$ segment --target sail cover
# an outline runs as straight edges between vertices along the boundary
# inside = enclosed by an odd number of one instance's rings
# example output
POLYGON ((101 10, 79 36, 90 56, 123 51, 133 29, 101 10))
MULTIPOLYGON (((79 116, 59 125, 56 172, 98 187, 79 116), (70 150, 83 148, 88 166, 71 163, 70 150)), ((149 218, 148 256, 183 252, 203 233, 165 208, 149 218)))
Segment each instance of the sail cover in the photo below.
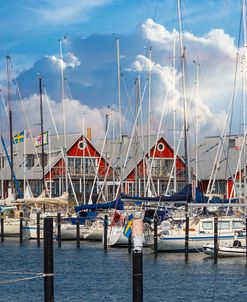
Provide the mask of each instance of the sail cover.
POLYGON ((82 205, 80 205, 75 207, 75 211, 78 212, 84 210, 93 210, 108 209, 112 209, 123 210, 123 203, 121 199, 117 199, 111 202, 101 203, 92 204, 82 205))

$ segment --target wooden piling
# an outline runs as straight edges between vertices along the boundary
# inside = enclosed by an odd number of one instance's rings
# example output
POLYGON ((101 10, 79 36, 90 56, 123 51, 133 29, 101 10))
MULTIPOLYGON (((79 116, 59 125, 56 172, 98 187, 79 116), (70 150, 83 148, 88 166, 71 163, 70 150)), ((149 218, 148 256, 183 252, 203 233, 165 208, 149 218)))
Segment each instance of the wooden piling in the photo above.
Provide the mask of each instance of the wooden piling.
POLYGON ((132 235, 133 250, 132 257, 132 274, 133 278, 132 295, 132 301, 135 302, 142 302, 143 300, 143 241, 142 243, 143 237, 143 224, 142 219, 138 218, 134 218, 133 220, 132 235))
POLYGON ((54 287, 53 266, 53 218, 47 216, 44 220, 44 276, 44 302, 54 302, 54 287))
POLYGON ((104 251, 107 251, 107 238, 108 224, 108 215, 105 215, 104 222, 104 251))
POLYGON ((20 225, 19 229, 20 235, 20 243, 22 243, 23 239, 23 212, 20 212, 20 225))
POLYGON ((189 260, 189 219, 188 208, 188 204, 186 204, 185 209, 186 220, 185 223, 185 262, 187 263, 189 260))
POLYGON ((77 248, 80 248, 80 222, 79 217, 77 217, 76 224, 76 239, 77 245, 76 243, 77 248))
POLYGON ((157 215, 155 215, 154 218, 154 237, 153 235, 154 241, 154 256, 156 259, 157 255, 157 251, 158 243, 157 239, 158 241, 157 226, 157 215))
POLYGON ((59 211, 57 214, 57 234, 58 248, 61 248, 61 214, 59 211))
POLYGON ((218 217, 215 217, 214 220, 214 263, 216 264, 218 261, 218 217))
POLYGON ((5 241, 4 240, 4 216, 2 212, 1 214, 1 242, 5 241))
POLYGON ((40 212, 38 212, 37 215, 36 219, 37 229, 37 247, 40 247, 40 212))

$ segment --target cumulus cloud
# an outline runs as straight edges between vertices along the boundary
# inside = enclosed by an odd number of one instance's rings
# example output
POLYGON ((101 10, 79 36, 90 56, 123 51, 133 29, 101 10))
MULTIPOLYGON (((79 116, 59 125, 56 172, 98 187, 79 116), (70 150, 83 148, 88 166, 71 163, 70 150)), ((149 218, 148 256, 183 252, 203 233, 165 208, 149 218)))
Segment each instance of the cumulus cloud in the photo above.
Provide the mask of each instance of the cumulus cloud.
POLYGON ((63 60, 54 55, 50 56, 45 56, 49 59, 50 59, 53 64, 57 64, 60 69, 61 65, 61 63, 64 69, 65 69, 69 67, 74 68, 80 66, 80 62, 78 58, 73 54, 69 52, 64 56, 63 60))
MULTIPOLYGON (((105 134, 105 122, 106 108, 94 108, 80 103, 80 101, 73 99, 65 99, 64 101, 66 128, 67 133, 75 133, 83 130, 83 115, 85 118, 85 128, 91 127, 93 136, 95 138, 102 138, 105 134)), ((13 126, 16 132, 24 128, 27 129, 28 125, 25 119, 24 110, 25 111, 34 136, 40 133, 40 113, 39 109, 40 95, 34 94, 27 98, 23 98, 23 107, 20 102, 16 103, 13 109, 14 114, 14 121, 13 126), (18 120, 16 117, 18 114, 18 120)), ((62 102, 56 102, 43 95, 44 126, 45 129, 50 129, 52 133, 55 133, 55 129, 47 102, 47 98, 50 105, 51 111, 54 118, 57 129, 59 133, 63 133, 63 126, 64 122, 63 115, 63 106, 62 102)), ((8 133, 8 127, 6 126, 5 132, 8 133)))
MULTIPOLYGON (((130 107, 134 110, 136 101, 134 83, 137 75, 141 75, 141 86, 142 92, 147 84, 148 73, 151 66, 152 78, 152 85, 151 89, 152 103, 153 128, 155 133, 165 100, 165 118, 162 131, 171 129, 171 117, 175 105, 177 113, 178 125, 181 125, 183 105, 181 73, 179 54, 179 36, 177 31, 170 31, 162 25, 155 22, 151 19, 147 19, 143 24, 138 27, 135 33, 120 37, 121 66, 123 115, 126 115, 125 124, 129 127, 126 132, 130 130, 133 118, 130 107), (172 67, 173 57, 173 45, 174 37, 176 47, 175 74, 172 67), (148 44, 152 47, 152 57, 150 62, 146 52, 148 44), (176 85, 174 90, 174 74, 176 85)), ((199 103, 199 112, 200 128, 204 135, 218 134, 219 125, 223 125, 231 98, 233 90, 233 83, 237 49, 234 44, 234 39, 221 29, 213 29, 203 36, 196 36, 188 32, 184 33, 184 44, 186 48, 186 56, 187 100, 189 104, 189 116, 190 122, 193 126, 196 113, 195 91, 196 71, 195 61, 200 64, 199 103)), ((72 97, 71 101, 67 100, 68 105, 68 116, 73 117, 73 112, 77 113, 87 109, 87 116, 92 115, 91 124, 96 127, 94 120, 99 121, 99 128, 103 129, 104 120, 103 107, 110 105, 117 105, 117 76, 115 38, 111 35, 101 35, 96 34, 83 38, 71 38, 64 48, 64 64, 67 82, 65 86, 69 86, 72 97)), ((22 73, 18 78, 21 90, 27 99, 35 92, 34 87, 37 87, 37 82, 33 76, 39 71, 43 72, 46 88, 57 113, 58 124, 61 116, 59 104, 60 98, 60 74, 59 67, 61 63, 57 55, 52 54, 36 62, 32 68, 22 73)), ((143 102, 143 121, 147 121, 147 87, 143 102)), ((81 123, 74 123, 73 130, 81 123)), ((102 131, 95 129, 99 135, 102 131)), ((66 93, 66 97, 70 96, 66 93)))

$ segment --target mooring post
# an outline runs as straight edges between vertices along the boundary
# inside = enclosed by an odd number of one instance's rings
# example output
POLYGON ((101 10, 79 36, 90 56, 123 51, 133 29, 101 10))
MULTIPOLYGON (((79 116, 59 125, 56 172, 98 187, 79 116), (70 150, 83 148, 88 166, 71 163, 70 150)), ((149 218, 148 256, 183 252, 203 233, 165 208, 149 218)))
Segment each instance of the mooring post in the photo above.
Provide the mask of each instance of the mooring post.
POLYGON ((61 248, 61 214, 59 211, 57 214, 57 236, 58 244, 58 248, 61 248))
POLYGON ((20 212, 20 231, 19 229, 20 233, 20 243, 22 243, 23 239, 23 212, 20 212))
POLYGON ((132 271, 133 277, 133 297, 132 301, 135 302, 142 302, 143 300, 143 223, 141 218, 133 218, 132 234, 133 254, 132 263, 133 273, 132 271))
POLYGON ((157 216, 155 213, 154 220, 154 237, 153 235, 154 241, 154 255, 156 259, 157 256, 157 252, 158 240, 157 225, 157 216))
POLYGON ((37 226, 37 247, 40 247, 40 212, 38 212, 37 215, 36 220, 37 218, 36 222, 37 226))
POLYGON ((214 263, 216 264, 218 261, 218 217, 215 217, 214 220, 214 263))
POLYGON ((185 213, 186 217, 185 226, 185 262, 187 263, 189 260, 189 217, 188 208, 188 204, 186 204, 185 207, 185 213))
POLYGON ((104 251, 107 251, 107 238, 108 224, 108 215, 105 215, 104 222, 104 251))
POLYGON ((47 216, 44 220, 44 302, 54 302, 54 286, 53 267, 53 218, 47 216))
POLYGON ((2 212, 1 214, 1 242, 5 241, 4 240, 4 216, 2 212))
POLYGON ((132 237, 130 233, 130 236, 128 238, 128 254, 131 254, 132 246, 132 241, 131 237, 132 237))
POLYGON ((76 239, 77 245, 76 243, 78 249, 79 247, 80 249, 80 222, 79 217, 77 217, 76 224, 76 239))

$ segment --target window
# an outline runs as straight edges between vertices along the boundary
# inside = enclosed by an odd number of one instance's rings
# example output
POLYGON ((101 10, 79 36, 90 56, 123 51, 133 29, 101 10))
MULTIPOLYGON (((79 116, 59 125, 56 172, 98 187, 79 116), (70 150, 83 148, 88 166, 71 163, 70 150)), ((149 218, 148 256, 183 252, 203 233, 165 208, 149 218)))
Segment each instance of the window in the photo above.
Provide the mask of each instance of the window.
POLYGON ((229 148, 234 148, 235 146, 235 138, 231 139, 230 137, 229 142, 229 148))
POLYGON ((218 229, 230 229, 230 221, 221 221, 219 222, 218 223, 218 229))
POLYGON ((213 226, 213 223, 209 221, 207 222, 203 222, 202 227, 204 230, 212 230, 213 226))
POLYGON ((30 154, 26 155, 26 167, 27 169, 31 169, 34 165, 34 155, 33 154, 30 154))
POLYGON ((83 140, 82 140, 78 142, 78 148, 81 150, 85 149, 86 145, 87 147, 86 141, 85 144, 83 140))
POLYGON ((163 143, 159 143, 157 146, 158 151, 162 152, 163 150, 164 152, 165 147, 163 143))
POLYGON ((70 174, 73 175, 83 175, 85 169, 85 174, 95 175, 96 163, 96 158, 92 158, 86 157, 85 158, 79 157, 68 157, 68 169, 70 174))
POLYGON ((155 159, 153 160, 152 171, 152 176, 162 176, 169 177, 171 172, 173 163, 173 159, 168 159, 158 158, 160 159, 155 159))
POLYGON ((244 222, 240 221, 233 221, 232 224, 233 229, 243 229, 245 226, 244 222))

